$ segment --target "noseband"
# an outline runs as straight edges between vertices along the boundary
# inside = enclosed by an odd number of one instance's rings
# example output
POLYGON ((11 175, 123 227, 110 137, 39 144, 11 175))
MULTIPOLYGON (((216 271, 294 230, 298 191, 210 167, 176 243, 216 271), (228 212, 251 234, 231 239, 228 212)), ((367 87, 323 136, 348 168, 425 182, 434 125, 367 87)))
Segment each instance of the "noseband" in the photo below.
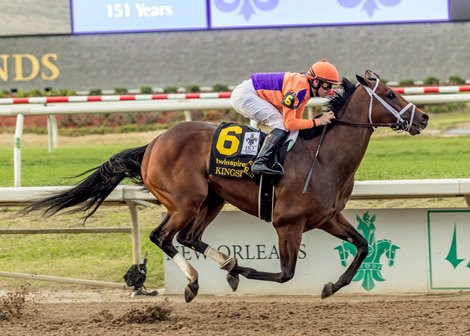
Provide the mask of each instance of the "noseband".
POLYGON ((374 130, 378 127, 389 127, 397 130, 410 131, 416 110, 416 106, 410 102, 404 107, 399 111, 392 106, 388 103, 375 92, 379 84, 379 80, 376 78, 376 83, 373 89, 366 86, 362 85, 370 97, 369 110, 369 123, 355 123, 337 119, 333 119, 334 122, 344 125, 348 126, 369 128, 371 126, 374 130), (393 115, 397 118, 397 122, 393 123, 374 123, 372 120, 372 109, 373 101, 374 97, 393 115), (402 118, 402 116, 409 108, 412 108, 411 116, 409 121, 402 118))

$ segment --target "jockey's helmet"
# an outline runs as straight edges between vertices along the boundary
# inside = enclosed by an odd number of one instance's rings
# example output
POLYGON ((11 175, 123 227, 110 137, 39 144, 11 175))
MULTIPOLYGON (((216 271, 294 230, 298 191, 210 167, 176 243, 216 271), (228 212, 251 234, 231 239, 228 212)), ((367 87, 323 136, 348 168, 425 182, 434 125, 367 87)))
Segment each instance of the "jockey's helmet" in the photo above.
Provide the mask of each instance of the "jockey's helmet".
POLYGON ((322 60, 317 62, 312 65, 307 73, 307 77, 309 77, 312 79, 318 79, 324 82, 335 84, 340 84, 339 73, 335 66, 327 61, 326 59, 322 59, 322 60))

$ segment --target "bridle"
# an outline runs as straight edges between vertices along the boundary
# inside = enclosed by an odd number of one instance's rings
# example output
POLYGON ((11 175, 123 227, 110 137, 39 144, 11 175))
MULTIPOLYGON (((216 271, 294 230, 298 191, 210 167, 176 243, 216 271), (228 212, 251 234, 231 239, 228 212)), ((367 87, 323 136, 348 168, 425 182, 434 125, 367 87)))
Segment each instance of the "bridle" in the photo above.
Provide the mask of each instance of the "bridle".
POLYGON ((399 130, 406 131, 410 131, 412 126, 416 108, 414 104, 410 102, 404 107, 399 111, 392 106, 377 94, 376 90, 379 84, 379 80, 374 78, 371 78, 376 81, 374 88, 372 89, 367 86, 361 85, 366 91, 370 95, 369 112, 368 114, 369 118, 369 123, 356 123, 338 119, 333 119, 332 122, 340 124, 354 127, 373 128, 374 130, 378 127, 387 127, 392 128, 397 131, 399 130), (397 122, 393 123, 374 123, 372 120, 372 107, 374 98, 378 100, 389 112, 397 118, 397 122), (408 110, 412 107, 411 116, 409 120, 402 119, 402 115, 408 110))

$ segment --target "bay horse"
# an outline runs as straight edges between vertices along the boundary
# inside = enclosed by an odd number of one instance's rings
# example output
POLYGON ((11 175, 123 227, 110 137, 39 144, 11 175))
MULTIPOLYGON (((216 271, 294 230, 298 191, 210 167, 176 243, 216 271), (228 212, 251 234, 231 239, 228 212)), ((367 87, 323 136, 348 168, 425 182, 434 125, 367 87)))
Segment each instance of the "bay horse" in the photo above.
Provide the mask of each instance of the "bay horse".
POLYGON ((303 233, 315 229, 320 229, 338 238, 352 243, 358 251, 350 265, 335 283, 327 282, 322 291, 322 298, 328 297, 350 283, 368 253, 368 243, 341 213, 353 190, 354 176, 364 156, 375 127, 389 127, 397 131, 406 131, 415 136, 427 126, 428 116, 414 105, 380 81, 378 76, 369 70, 362 76, 356 76, 359 83, 355 85, 343 78, 342 87, 329 101, 329 107, 337 116, 325 135, 312 177, 304 194, 302 189, 320 141, 317 136, 309 140, 299 137, 284 161, 285 174, 280 180, 275 190, 276 202, 273 213, 272 224, 277 233, 280 258, 280 273, 265 272, 239 265, 235 258, 228 256, 205 243, 202 238, 204 231, 221 210, 226 202, 253 216, 258 215, 258 185, 253 179, 234 179, 208 174, 212 138, 217 126, 202 122, 185 122, 172 127, 145 146, 125 150, 113 156, 100 166, 87 171, 82 174, 92 173, 70 189, 35 201, 22 210, 23 214, 42 209, 47 217, 65 209, 84 213, 85 219, 92 215, 111 192, 124 178, 129 177, 136 183, 144 185, 168 211, 161 224, 150 233, 150 240, 175 262, 184 273, 188 281, 185 291, 185 302, 190 302, 199 293, 198 273, 173 245, 173 239, 216 261, 222 269, 227 270, 227 280, 233 291, 237 289, 240 275, 250 279, 283 283, 293 278, 303 233))

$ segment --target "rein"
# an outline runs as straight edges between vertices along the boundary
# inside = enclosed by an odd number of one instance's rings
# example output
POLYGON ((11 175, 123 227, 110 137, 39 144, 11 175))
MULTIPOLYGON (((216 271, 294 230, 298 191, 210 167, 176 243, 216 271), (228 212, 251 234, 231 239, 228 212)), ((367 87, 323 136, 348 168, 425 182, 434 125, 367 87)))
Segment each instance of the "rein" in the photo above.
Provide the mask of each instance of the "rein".
POLYGON ((333 119, 332 122, 335 123, 347 126, 356 127, 368 128, 373 127, 371 128, 382 127, 386 127, 398 129, 403 129, 403 130, 408 127, 408 122, 406 121, 402 122, 390 123, 360 123, 350 122, 343 120, 337 119, 333 119))
POLYGON ((323 128, 319 144, 318 145, 313 161, 307 177, 305 182, 303 190, 303 194, 305 194, 306 193, 308 188, 309 182, 311 178, 316 161, 322 144, 323 142, 327 127, 328 126, 324 125, 323 128))

